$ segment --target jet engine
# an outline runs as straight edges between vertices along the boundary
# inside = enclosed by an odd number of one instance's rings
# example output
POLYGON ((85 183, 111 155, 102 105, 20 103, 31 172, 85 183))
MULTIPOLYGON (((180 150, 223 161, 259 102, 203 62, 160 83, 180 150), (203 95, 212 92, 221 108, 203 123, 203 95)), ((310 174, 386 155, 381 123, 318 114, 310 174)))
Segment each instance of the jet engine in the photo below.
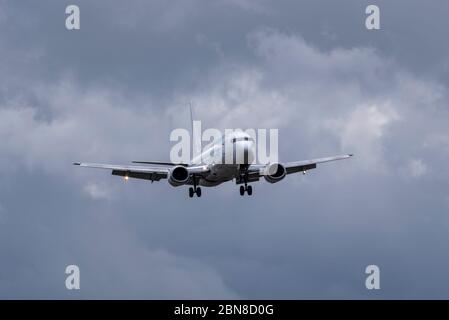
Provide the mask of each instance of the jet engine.
POLYGON ((274 163, 269 165, 265 168, 265 170, 264 177, 266 181, 270 183, 274 183, 278 182, 283 179, 286 175, 286 170, 284 166, 278 163, 274 163))
POLYGON ((188 182, 189 177, 189 173, 187 169, 183 166, 174 166, 169 172, 168 182, 173 186, 179 186, 184 184, 188 182))

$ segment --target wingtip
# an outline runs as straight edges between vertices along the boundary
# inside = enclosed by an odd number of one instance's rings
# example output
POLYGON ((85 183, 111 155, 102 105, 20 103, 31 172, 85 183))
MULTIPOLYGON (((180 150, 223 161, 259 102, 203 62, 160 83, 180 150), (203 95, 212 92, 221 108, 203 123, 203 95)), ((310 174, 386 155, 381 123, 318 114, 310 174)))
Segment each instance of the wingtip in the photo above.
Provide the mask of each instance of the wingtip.
POLYGON ((74 162, 73 165, 81 166, 80 165, 82 164, 78 162, 74 162))
POLYGON ((348 154, 349 157, 351 157, 355 154, 348 154))

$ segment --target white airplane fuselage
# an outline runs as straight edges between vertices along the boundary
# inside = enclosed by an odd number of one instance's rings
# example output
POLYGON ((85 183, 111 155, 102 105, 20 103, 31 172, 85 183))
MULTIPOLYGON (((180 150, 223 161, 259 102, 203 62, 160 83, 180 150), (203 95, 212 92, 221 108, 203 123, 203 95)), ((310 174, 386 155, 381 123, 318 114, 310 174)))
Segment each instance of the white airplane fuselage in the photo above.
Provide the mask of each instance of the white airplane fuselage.
POLYGON ((240 176, 241 174, 241 168, 253 163, 256 157, 255 142, 247 133, 238 131, 223 137, 222 141, 205 147, 202 153, 192 159, 192 163, 207 165, 210 171, 209 173, 198 180, 198 184, 202 186, 209 187, 216 186, 224 182, 229 181, 240 176))

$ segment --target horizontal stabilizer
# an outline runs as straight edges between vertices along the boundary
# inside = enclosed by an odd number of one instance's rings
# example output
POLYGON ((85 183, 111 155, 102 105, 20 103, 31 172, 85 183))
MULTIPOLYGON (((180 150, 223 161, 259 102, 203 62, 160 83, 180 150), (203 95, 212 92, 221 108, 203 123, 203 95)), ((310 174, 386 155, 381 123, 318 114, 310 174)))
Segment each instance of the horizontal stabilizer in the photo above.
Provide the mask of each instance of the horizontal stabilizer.
POLYGON ((178 164, 169 162, 151 161, 132 161, 132 163, 143 164, 161 165, 173 166, 177 166, 178 165, 187 167, 189 165, 181 163, 178 164))

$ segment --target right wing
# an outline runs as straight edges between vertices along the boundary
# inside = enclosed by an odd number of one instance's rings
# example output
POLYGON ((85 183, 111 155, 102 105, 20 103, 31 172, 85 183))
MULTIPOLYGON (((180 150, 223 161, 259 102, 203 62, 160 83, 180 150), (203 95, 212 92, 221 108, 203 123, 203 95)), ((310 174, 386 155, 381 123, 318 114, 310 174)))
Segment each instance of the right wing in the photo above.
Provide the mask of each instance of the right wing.
MULTIPOLYGON (((128 178, 133 178, 149 180, 154 181, 158 181, 162 179, 166 179, 170 173, 170 169, 174 168, 177 164, 168 163, 164 163, 167 164, 163 166, 161 162, 151 162, 158 165, 156 166, 128 165, 103 164, 99 163, 77 163, 79 162, 73 164, 82 167, 94 168, 107 169, 112 170, 112 175, 121 176, 128 178)), ((204 165, 194 166, 188 166, 184 164, 179 165, 187 168, 190 180, 194 175, 196 176, 204 174, 209 171, 208 167, 204 165)))
POLYGON ((112 175, 127 177, 132 178, 142 179, 154 181, 159 181, 160 179, 167 178, 169 170, 173 166, 151 166, 123 165, 106 164, 94 163, 75 163, 73 164, 82 167, 106 169, 112 170, 112 175))

